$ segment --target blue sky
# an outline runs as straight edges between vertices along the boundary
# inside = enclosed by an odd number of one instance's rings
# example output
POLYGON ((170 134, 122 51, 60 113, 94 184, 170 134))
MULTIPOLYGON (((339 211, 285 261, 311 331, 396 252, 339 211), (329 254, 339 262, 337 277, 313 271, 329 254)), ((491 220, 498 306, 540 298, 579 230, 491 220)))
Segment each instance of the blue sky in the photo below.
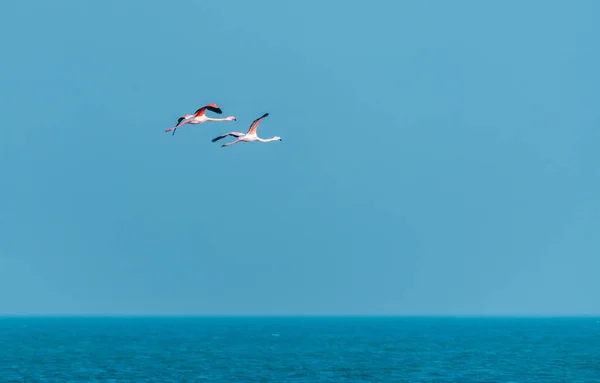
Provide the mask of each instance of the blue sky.
POLYGON ((2 120, 0 143, 0 314, 165 314, 566 315, 599 314, 600 268, 600 150, 600 54, 597 48, 599 2, 593 1, 424 2, 418 1, 333 2, 315 1, 192 1, 158 2, 109 0, 99 2, 30 0, 0 3, 2 120), (164 132, 182 115, 214 102, 238 122, 184 126, 174 137, 164 132), (270 112, 257 132, 263 137, 282 136, 283 142, 240 144, 225 149, 209 139, 231 130, 246 132, 252 120, 270 112))

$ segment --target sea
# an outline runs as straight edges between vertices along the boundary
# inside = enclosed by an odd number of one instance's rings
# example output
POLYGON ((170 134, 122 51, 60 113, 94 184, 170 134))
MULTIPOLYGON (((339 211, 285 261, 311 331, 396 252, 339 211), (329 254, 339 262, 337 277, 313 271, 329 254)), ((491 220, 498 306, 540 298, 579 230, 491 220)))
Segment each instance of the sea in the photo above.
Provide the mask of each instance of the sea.
POLYGON ((569 383, 600 382, 600 318, 503 318, 335 317, 2 317, 0 321, 0 382, 51 383, 102 382, 120 383, 165 382, 442 382, 569 383))

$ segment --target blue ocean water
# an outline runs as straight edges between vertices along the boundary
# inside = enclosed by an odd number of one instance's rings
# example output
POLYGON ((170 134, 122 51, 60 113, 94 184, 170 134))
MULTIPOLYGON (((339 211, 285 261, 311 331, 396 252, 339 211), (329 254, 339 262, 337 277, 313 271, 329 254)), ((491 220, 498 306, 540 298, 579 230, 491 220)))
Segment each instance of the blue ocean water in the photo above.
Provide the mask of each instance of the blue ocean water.
POLYGON ((569 382, 600 382, 600 319, 592 318, 573 319, 461 318, 79 318, 26 318, 0 317, 0 382, 119 382, 459 382, 569 382))

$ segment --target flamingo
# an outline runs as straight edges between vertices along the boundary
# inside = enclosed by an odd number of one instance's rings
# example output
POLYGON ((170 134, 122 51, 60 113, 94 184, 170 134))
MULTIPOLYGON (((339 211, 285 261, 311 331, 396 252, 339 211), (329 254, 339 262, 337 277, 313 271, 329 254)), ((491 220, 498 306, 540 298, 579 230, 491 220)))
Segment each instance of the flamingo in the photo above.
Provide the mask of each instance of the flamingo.
POLYGON ((187 114, 179 118, 175 127, 167 129, 166 132, 173 131, 174 136, 176 129, 180 127, 185 124, 201 124, 207 121, 213 121, 217 122, 224 121, 236 121, 236 119, 233 115, 225 118, 210 118, 205 115, 205 111, 208 110, 221 115, 222 111, 218 105, 213 103, 214 104, 209 104, 197 110, 193 115, 187 114))
POLYGON ((282 141, 281 137, 277 136, 267 139, 263 139, 257 136, 256 131, 262 119, 268 116, 270 113, 266 113, 258 119, 254 120, 246 134, 238 132, 231 132, 224 134, 212 139, 212 142, 215 142, 228 136, 238 137, 236 140, 226 144, 223 144, 222 147, 224 147, 235 144, 239 142, 247 142, 260 141, 258 142, 282 141))

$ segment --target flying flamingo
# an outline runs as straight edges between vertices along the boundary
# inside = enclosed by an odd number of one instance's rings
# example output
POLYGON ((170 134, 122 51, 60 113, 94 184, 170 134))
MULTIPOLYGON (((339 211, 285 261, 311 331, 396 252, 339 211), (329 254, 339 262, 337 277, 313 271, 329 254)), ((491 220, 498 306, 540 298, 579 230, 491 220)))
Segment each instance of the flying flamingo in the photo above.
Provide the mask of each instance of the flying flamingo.
POLYGON ((282 141, 281 137, 277 136, 267 139, 263 139, 257 136, 256 131, 262 119, 268 116, 270 113, 266 113, 259 118, 254 120, 246 134, 238 132, 230 132, 217 137, 211 140, 215 142, 219 140, 228 136, 238 137, 236 140, 226 144, 223 144, 222 147, 224 147, 235 144, 239 142, 251 142, 255 141, 264 142, 276 141, 277 140, 282 141))
POLYGON ((185 124, 201 124, 207 121, 236 121, 236 119, 233 115, 225 118, 210 118, 205 115, 205 111, 208 110, 221 115, 222 111, 218 105, 213 103, 214 104, 209 104, 197 110, 193 115, 187 114, 179 118, 175 127, 167 129, 166 132, 173 131, 174 136, 176 129, 180 127, 185 124))

